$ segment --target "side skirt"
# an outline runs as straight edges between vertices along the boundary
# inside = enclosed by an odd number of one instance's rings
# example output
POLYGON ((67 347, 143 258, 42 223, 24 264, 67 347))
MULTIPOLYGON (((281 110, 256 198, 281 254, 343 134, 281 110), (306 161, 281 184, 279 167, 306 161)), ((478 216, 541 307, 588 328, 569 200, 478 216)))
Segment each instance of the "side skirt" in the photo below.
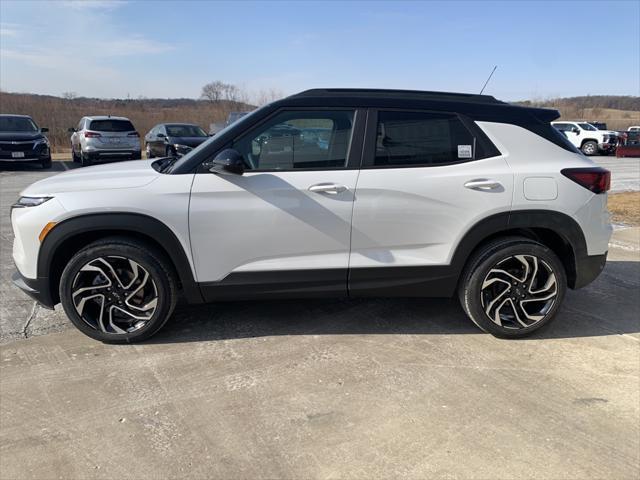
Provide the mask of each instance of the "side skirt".
POLYGON ((302 298, 358 297, 450 297, 454 293, 458 278, 457 271, 449 266, 430 266, 426 267, 383 267, 348 269, 329 269, 250 272, 234 272, 218 282, 199 283, 199 287, 206 302, 234 300, 302 298))

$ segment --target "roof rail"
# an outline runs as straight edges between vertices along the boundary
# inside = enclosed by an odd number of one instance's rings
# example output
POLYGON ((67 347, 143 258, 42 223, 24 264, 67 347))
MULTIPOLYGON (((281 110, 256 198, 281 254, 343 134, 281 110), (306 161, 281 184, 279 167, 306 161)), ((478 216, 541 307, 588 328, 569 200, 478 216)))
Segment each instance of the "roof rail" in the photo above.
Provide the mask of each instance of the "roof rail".
POLYGON ((371 97, 412 98, 428 100, 436 100, 457 101, 471 103, 494 104, 504 104, 505 102, 500 101, 489 95, 483 95, 463 93, 411 90, 379 89, 332 88, 323 89, 320 88, 307 90, 290 96, 294 98, 305 97, 371 97))

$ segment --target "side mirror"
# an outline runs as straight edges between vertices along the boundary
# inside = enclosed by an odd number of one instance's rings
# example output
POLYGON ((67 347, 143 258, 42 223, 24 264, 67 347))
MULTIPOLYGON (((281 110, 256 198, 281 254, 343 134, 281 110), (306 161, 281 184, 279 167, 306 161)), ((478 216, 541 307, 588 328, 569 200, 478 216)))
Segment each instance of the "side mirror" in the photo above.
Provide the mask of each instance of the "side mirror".
POLYGON ((42 127, 41 129, 40 127, 40 132, 42 133, 46 133, 50 130, 46 127, 42 127))
POLYGON ((76 131, 76 129, 72 127, 67 129, 68 133, 75 133, 76 131))
POLYGON ((242 156, 236 149, 225 149, 216 155, 209 169, 210 173, 241 175, 244 173, 244 161, 242 156))
POLYGON ((580 135, 580 130, 578 128, 574 127, 572 130, 572 132, 578 134, 576 135, 580 135))

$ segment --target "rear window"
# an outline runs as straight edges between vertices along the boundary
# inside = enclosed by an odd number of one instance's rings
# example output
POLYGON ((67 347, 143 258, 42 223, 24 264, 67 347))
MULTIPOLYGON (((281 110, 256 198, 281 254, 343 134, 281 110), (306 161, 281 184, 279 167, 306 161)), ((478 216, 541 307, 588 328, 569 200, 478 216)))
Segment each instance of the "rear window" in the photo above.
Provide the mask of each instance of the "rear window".
POLYGON ((107 119, 105 120, 95 120, 91 121, 89 126, 89 130, 95 131, 106 132, 126 132, 135 131, 135 129, 131 122, 127 120, 117 120, 107 119))
POLYGON ((430 166, 462 162, 487 157, 481 145, 457 115, 451 114, 424 112, 394 111, 379 111, 378 119, 374 167, 430 166))
POLYGON ((166 127, 167 135, 171 137, 203 137, 207 136, 205 132, 198 126, 192 125, 167 125, 166 127))

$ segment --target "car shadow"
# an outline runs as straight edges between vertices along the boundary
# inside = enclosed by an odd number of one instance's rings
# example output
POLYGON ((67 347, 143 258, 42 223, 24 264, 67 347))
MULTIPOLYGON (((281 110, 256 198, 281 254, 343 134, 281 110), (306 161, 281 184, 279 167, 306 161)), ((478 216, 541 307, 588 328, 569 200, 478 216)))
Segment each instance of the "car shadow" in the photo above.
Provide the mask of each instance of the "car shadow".
POLYGON ((38 162, 25 162, 21 163, 9 162, 0 162, 0 171, 31 172, 35 172, 48 173, 46 172, 58 173, 77 168, 79 168, 80 165, 71 161, 60 161, 54 160, 50 169, 43 169, 38 162))
MULTIPOLYGON (((227 302, 198 306, 179 306, 170 322, 147 343, 163 344, 291 335, 450 335, 483 334, 465 315, 455 299, 391 298, 373 298, 369 299, 330 299, 227 302)), ((640 302, 637 292, 640 287, 640 262, 609 262, 603 273, 593 284, 581 290, 568 292, 558 317, 549 325, 531 335, 528 339, 553 339, 633 334, 640 332, 640 302)))

